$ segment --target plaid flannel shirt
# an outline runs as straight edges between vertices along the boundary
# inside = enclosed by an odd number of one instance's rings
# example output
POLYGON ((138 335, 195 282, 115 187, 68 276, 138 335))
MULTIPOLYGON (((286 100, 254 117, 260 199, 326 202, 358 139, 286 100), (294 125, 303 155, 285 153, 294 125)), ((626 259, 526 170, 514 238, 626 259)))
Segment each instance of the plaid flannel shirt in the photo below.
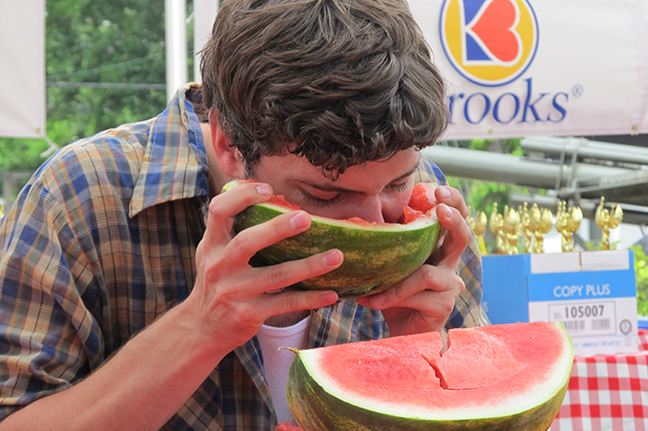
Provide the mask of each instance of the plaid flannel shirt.
MULTIPOLYGON (((0 420, 25 405, 53 393, 67 389, 91 373, 138 332, 188 296, 195 281, 195 249, 205 230, 204 216, 209 198, 207 158, 199 121, 185 92, 197 84, 190 84, 180 90, 164 112, 152 120, 112 129, 63 147, 35 173, 8 212, 0 228, 0 420)), ((274 430, 276 420, 264 374, 263 361, 256 336, 226 356, 163 429, 170 430, 274 430)), ((311 313, 310 346, 315 347, 389 336, 381 312, 361 307, 351 299, 311 313)), ((465 252, 460 271, 468 289, 458 298, 447 327, 477 326, 488 322, 481 308, 481 260, 475 240, 465 252)), ((431 162, 424 160, 421 175, 431 174, 429 179, 444 184, 445 178, 431 162)))

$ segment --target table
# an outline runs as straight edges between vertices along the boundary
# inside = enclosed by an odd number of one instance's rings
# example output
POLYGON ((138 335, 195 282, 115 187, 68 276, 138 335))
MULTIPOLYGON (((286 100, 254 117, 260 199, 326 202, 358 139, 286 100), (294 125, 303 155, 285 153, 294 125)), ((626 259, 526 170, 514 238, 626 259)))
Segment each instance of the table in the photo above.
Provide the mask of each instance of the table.
POLYGON ((558 414, 550 429, 552 431, 648 431, 648 330, 639 329, 640 352, 614 355, 600 355, 589 357, 575 357, 571 377, 565 398, 558 414))

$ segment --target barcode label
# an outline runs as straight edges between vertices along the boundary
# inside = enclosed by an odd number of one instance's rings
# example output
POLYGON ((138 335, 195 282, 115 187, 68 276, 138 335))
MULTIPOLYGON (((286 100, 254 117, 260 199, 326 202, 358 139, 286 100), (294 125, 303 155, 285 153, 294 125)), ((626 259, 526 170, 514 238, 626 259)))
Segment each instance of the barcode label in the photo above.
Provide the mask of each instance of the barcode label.
POLYGON ((613 354, 627 352, 635 352, 639 349, 637 332, 637 321, 634 316, 637 308, 637 297, 613 297, 611 298, 596 298, 573 300, 539 301, 529 301, 528 305, 530 322, 559 322, 564 326, 572 341, 575 355, 584 356, 590 356, 598 354, 613 354))
MULTIPOLYGON (((587 329, 585 320, 580 320, 572 321, 566 320, 568 321, 562 321, 567 331, 583 331, 587 329)), ((610 319, 596 319, 591 321, 591 329, 594 331, 608 330, 612 328, 610 319)))
POLYGON ((586 329, 586 322, 583 320, 578 320, 576 321, 562 321, 565 327, 568 332, 573 331, 581 331, 586 329))
POLYGON ((610 319, 593 319, 592 322, 592 330, 606 330, 611 329, 611 323, 610 319))
POLYGON ((551 321, 559 321, 563 323, 568 333, 572 336, 616 335, 616 311, 614 302, 602 301, 593 301, 591 302, 575 302, 553 303, 549 305, 549 316, 551 321))

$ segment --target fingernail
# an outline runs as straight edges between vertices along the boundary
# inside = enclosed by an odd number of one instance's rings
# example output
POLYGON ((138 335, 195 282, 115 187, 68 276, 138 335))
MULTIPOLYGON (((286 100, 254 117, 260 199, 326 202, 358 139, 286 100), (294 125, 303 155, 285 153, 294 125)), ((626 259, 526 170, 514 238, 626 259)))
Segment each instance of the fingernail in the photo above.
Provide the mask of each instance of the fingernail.
POLYGON ((290 218, 289 222, 292 227, 297 230, 301 230, 310 226, 310 217, 306 213, 302 212, 298 212, 290 218))
POLYGON ((440 191, 439 191, 444 201, 450 199, 451 195, 450 191, 446 188, 444 187, 439 187, 440 191))
POLYGON ((441 207, 444 214, 444 215, 448 220, 452 219, 453 215, 453 210, 452 212, 451 208, 446 205, 444 205, 441 207))
POLYGON ((336 266, 340 264, 342 259, 341 258, 340 253, 336 250, 329 250, 322 256, 324 264, 328 266, 336 266))
POLYGON ((337 293, 333 292, 323 292, 321 298, 322 302, 327 304, 331 304, 335 303, 338 299, 338 297, 337 293))
POLYGON ((385 304, 385 300, 384 296, 380 295, 372 298, 371 298, 370 302, 370 306, 373 308, 379 309, 385 304))
POLYGON ((269 196, 272 194, 272 190, 270 186, 266 184, 261 184, 257 185, 256 189, 259 194, 263 196, 269 196))

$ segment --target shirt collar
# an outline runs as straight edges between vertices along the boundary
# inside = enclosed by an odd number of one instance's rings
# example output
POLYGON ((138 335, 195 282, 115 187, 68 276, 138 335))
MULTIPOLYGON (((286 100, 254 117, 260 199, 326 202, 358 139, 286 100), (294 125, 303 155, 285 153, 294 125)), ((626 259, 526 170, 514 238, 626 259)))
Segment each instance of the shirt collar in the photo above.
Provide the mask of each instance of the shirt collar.
POLYGON ((136 180, 128 213, 132 217, 152 206, 170 201, 200 196, 209 197, 208 177, 209 173, 204 141, 199 121, 192 104, 186 97, 186 92, 191 89, 201 88, 198 84, 190 83, 180 89, 171 100, 166 110, 153 120, 149 133, 148 140, 140 171, 136 180))

